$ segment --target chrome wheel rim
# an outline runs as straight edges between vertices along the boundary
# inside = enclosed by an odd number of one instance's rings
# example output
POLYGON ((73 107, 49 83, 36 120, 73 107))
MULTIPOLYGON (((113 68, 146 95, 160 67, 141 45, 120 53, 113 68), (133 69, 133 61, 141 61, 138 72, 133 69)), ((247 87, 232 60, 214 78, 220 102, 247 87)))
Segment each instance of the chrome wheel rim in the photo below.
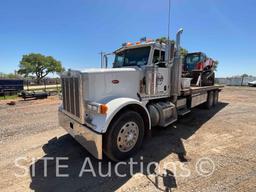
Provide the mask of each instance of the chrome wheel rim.
POLYGON ((122 152, 127 152, 131 150, 135 145, 137 142, 139 134, 139 130, 138 125, 134 122, 131 121, 126 123, 125 124, 120 130, 117 137, 117 143, 118 149, 122 152))

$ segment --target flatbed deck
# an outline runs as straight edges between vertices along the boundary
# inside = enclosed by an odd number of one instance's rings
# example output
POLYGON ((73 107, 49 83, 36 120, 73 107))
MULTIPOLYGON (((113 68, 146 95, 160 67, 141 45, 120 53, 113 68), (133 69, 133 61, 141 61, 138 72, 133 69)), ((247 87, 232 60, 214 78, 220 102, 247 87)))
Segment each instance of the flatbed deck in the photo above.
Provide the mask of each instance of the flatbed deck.
POLYGON ((219 89, 220 91, 222 87, 223 88, 225 86, 218 85, 214 85, 212 86, 196 87, 191 87, 188 89, 182 89, 181 92, 181 96, 186 96, 195 94, 205 92, 212 90, 219 89))

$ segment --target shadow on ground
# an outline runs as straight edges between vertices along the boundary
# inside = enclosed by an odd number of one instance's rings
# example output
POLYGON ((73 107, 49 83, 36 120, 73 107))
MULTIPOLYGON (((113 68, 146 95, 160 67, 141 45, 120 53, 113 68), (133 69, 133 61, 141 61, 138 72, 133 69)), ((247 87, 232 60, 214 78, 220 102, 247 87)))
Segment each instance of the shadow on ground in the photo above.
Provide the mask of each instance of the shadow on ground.
MULTIPOLYGON (((55 160, 47 160, 47 169, 44 169, 44 163, 43 159, 40 159, 30 166, 30 173, 32 181, 30 185, 31 189, 38 192, 43 191, 113 191, 119 188, 131 178, 129 165, 121 165, 118 167, 119 173, 127 176, 121 177, 115 174, 114 167, 115 163, 110 162, 106 157, 101 161, 95 159, 80 145, 69 135, 65 135, 61 137, 52 139, 42 147, 46 154, 44 158, 52 158, 55 160), (56 157, 67 157, 69 160, 61 160, 59 165, 68 165, 68 168, 60 168, 60 174, 69 174, 69 177, 56 177, 56 157), (91 164, 87 161, 85 169, 89 170, 92 167, 96 174, 94 177, 92 172, 84 172, 80 178, 79 176, 80 172, 87 157, 89 157, 91 164), (101 177, 98 173, 107 174, 110 169, 112 175, 110 176, 101 177), (109 164, 113 164, 109 170, 109 164), (46 170, 48 176, 44 176, 46 170)), ((146 139, 140 152, 135 156, 134 161, 141 162, 141 158, 142 156, 144 165, 142 170, 140 166, 134 166, 133 174, 134 173, 142 172, 155 186, 158 190, 165 191, 171 191, 171 189, 177 187, 176 180, 172 171, 167 169, 163 175, 158 175, 155 173, 155 169, 154 165, 148 166, 150 169, 145 170, 151 161, 159 162, 167 156, 174 153, 181 162, 185 162, 189 159, 186 158, 186 151, 181 139, 186 140, 191 136, 206 122, 222 109, 228 105, 227 103, 221 103, 211 110, 198 109, 194 109, 192 113, 182 118, 175 124, 166 128, 157 127, 153 129, 151 138, 146 139), (164 188, 159 187, 158 182, 161 178, 164 188), (149 174, 155 174, 155 180, 148 177, 149 174)))

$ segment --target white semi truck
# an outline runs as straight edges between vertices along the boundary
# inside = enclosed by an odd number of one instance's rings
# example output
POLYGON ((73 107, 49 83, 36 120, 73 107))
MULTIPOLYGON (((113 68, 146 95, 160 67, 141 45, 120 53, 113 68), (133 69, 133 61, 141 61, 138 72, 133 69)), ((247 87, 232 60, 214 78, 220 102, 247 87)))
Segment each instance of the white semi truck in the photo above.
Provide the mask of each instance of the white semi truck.
POLYGON ((177 121, 178 117, 189 113, 191 109, 199 105, 203 104, 209 109, 218 103, 218 95, 221 90, 221 86, 190 87, 188 79, 181 78, 182 63, 180 53, 180 37, 183 31, 182 29, 177 32, 175 45, 169 41, 167 44, 144 39, 134 44, 130 43, 125 44, 114 52, 115 58, 112 68, 108 68, 90 69, 82 71, 76 71, 70 70, 61 74, 63 103, 59 108, 59 122, 61 126, 92 154, 95 158, 102 159, 103 153, 113 161, 119 161, 129 158, 137 152, 143 143, 143 139, 150 131, 152 127, 159 126, 165 127, 177 121))

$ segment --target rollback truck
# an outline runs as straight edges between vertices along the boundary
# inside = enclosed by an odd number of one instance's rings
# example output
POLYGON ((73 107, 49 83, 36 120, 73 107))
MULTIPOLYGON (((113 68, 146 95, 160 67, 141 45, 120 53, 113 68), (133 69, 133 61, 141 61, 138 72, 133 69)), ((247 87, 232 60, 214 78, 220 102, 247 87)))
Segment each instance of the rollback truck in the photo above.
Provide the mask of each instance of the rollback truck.
POLYGON ((68 70, 61 75, 62 93, 62 97, 63 101, 58 110, 59 123, 62 127, 97 159, 102 159, 104 154, 113 161, 121 161, 133 156, 141 147, 145 136, 150 135, 151 127, 166 127, 175 122, 180 117, 190 112, 192 108, 200 105, 204 105, 209 109, 218 104, 218 97, 222 87, 217 85, 198 87, 200 86, 192 87, 186 78, 182 78, 182 59, 180 53, 180 38, 183 30, 181 28, 176 35, 176 45, 169 40, 166 44, 148 39, 144 38, 134 44, 130 43, 123 44, 122 47, 113 52, 115 56, 113 67, 109 68, 87 69, 82 71, 68 70))

